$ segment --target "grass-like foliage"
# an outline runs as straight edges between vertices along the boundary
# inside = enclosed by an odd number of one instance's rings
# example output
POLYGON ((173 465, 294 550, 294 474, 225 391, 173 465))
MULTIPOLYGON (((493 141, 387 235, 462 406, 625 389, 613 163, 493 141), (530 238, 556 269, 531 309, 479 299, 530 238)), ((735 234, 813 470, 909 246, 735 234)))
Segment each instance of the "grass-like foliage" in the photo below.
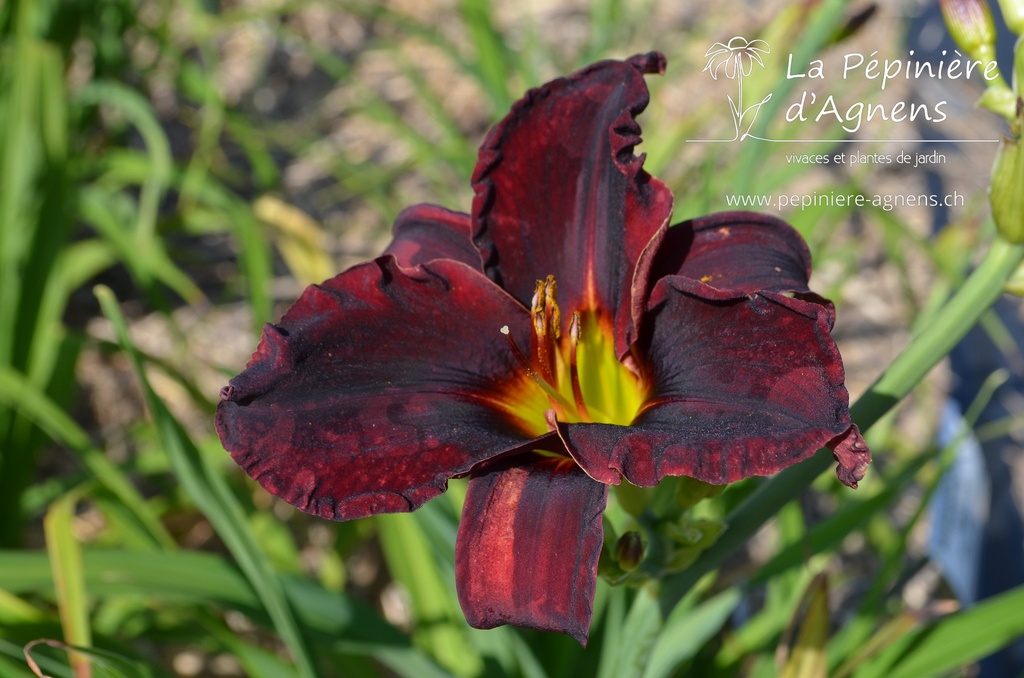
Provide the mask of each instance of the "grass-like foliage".
MULTIPOLYGON (((0 676, 106 676, 235 675, 259 677, 374 676, 432 677, 901 676, 951 675, 1024 634, 1024 587, 959 610, 941 583, 917 598, 906 594, 930 567, 918 537, 928 521, 927 504, 954 455, 932 443, 939 397, 926 378, 970 328, 981 322, 1003 346, 1013 347, 990 310, 1024 256, 1024 247, 1000 240, 988 220, 983 183, 935 234, 921 231, 918 211, 819 207, 785 213, 813 249, 817 290, 837 301, 839 348, 857 350, 863 336, 843 321, 847 300, 885 286, 891 306, 884 330, 901 351, 849 366, 854 420, 869 437, 876 461, 856 493, 835 483, 828 451, 768 479, 745 480, 692 509, 693 519, 725 524, 721 534, 675 573, 629 586, 599 584, 588 648, 566 637, 507 627, 482 632, 467 626, 456 598, 453 559, 464 481, 417 512, 335 524, 306 516, 271 498, 231 463, 212 427, 217 388, 242 368, 264 322, 273 321, 302 288, 381 251, 398 211, 421 200, 464 210, 471 202, 469 180, 482 136, 528 88, 597 60, 661 49, 671 64, 665 77, 649 79, 653 102, 642 118, 646 167, 676 193, 675 221, 724 208, 723 195, 816 190, 870 193, 868 172, 821 171, 783 161, 783 152, 753 140, 710 146, 685 142, 721 133, 727 92, 700 75, 706 45, 742 30, 792 52, 799 68, 859 37, 860 20, 843 1, 772 3, 779 11, 740 16, 727 6, 679 9, 688 3, 606 0, 521 10, 487 0, 416 2, 221 2, 145 0, 10 0, 0 4, 0 676)), ((752 130, 760 136, 782 138, 781 120, 793 83, 780 60, 755 70, 744 86, 746 102, 763 101, 752 130)), ((994 374, 964 416, 969 425, 1005 377, 994 374)), ((835 81, 851 98, 878 95, 835 81)), ((613 501, 608 524, 627 518, 613 501)), ((653 492, 650 520, 664 498, 653 492)), ((901 34, 885 37, 898 52, 901 34)))

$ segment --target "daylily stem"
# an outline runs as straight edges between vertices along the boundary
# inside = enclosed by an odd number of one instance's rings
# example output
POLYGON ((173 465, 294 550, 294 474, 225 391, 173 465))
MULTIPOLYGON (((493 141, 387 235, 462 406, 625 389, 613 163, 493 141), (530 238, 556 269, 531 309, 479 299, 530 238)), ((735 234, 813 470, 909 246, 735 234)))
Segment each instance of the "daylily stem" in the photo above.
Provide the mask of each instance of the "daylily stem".
MULTIPOLYGON (((997 237, 981 263, 929 324, 919 330, 910 343, 851 409, 851 415, 862 431, 866 431, 914 388, 941 359, 946 356, 1002 294, 1005 283, 1024 259, 1024 245, 1013 245, 997 237)), ((663 614, 667 615, 701 577, 722 564, 727 557, 749 540, 762 525, 835 463, 830 450, 822 449, 813 457, 781 472, 763 484, 726 518, 727 529, 713 546, 706 550, 692 566, 678 574, 664 579, 660 596, 663 614)))

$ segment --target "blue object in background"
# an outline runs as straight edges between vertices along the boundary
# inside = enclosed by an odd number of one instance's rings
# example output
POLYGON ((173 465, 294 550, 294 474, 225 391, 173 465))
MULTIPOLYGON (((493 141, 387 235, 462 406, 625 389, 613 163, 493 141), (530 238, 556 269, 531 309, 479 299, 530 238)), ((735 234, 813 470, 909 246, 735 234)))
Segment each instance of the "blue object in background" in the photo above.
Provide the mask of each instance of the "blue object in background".
POLYGON ((946 404, 941 416, 937 440, 940 448, 955 447, 955 456, 949 469, 941 481, 931 501, 930 514, 931 529, 927 547, 929 556, 938 566, 962 606, 969 607, 978 599, 978 586, 981 551, 985 526, 989 518, 991 491, 982 446, 967 427, 957 401, 951 398, 946 404))
MULTIPOLYGON (((933 544, 929 543, 929 552, 942 569, 950 585, 965 606, 1024 584, 1024 520, 1012 488, 1013 467, 1024 469, 1024 449, 1011 432, 997 438, 964 444, 932 506, 933 544), (982 485, 988 488, 986 519, 974 523, 974 500, 968 497, 943 497, 943 493, 981 491, 982 485), (978 531, 978 535, 951 535, 959 529, 978 531), (979 472, 984 473, 984 482, 979 483, 979 472)), ((981 326, 973 328, 949 356, 954 379, 952 398, 958 407, 947 415, 943 425, 957 426, 962 412, 973 402, 985 380, 996 370, 1006 369, 1011 377, 999 387, 976 423, 977 427, 1013 416, 1024 422, 1024 358, 1019 347, 1024 346, 1024 307, 1019 299, 1005 297, 993 309, 1014 340, 1015 350, 1009 355, 1002 353, 981 326)), ((927 3, 908 26, 907 43, 919 58, 935 61, 957 49, 944 25, 938 3, 927 3)), ((978 678, 1013 678, 1024 676, 1024 638, 981 661, 978 678)), ((997 28, 997 59, 1005 73, 1012 71, 1014 36, 999 16, 997 3, 990 3, 997 28)), ((940 195, 958 187, 944 185, 942 175, 927 169, 924 178, 930 191, 940 195)), ((934 208, 932 226, 935 232, 950 221, 949 209, 941 206, 934 208)), ((939 131, 931 128, 921 135, 927 139, 939 131)))
MULTIPOLYGON (((981 600, 1024 584, 1024 521, 1012 487, 1014 467, 1020 468, 1024 462, 1024 451, 1011 430, 1005 435, 979 442, 990 489, 988 518, 982 526, 975 587, 976 599, 981 600)), ((1019 347, 1024 344, 1024 325, 1020 299, 1003 298, 996 304, 994 311, 1015 341, 1015 351, 1010 355, 1004 355, 981 326, 974 327, 949 356, 955 380, 952 396, 964 409, 974 399, 983 381, 997 369, 1006 369, 1010 376, 998 389, 982 412, 976 425, 981 426, 1000 421, 1024 420, 1024 371, 1019 347)), ((1024 638, 981 661, 980 678, 1000 678, 1024 675, 1024 638)), ((958 471, 955 464, 951 471, 958 471)))

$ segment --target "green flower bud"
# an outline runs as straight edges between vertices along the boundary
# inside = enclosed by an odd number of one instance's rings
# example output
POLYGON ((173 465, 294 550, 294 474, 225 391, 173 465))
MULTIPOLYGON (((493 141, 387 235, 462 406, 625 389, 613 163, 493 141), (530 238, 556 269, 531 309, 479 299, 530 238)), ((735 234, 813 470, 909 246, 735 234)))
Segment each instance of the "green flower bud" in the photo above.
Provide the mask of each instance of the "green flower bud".
POLYGON ((1024 0, 999 0, 999 3, 1005 23, 1011 31, 1018 35, 1024 34, 1024 0))
POLYGON ((1013 84, 1014 90, 1019 97, 1024 97, 1024 34, 1017 41, 1015 46, 1014 59, 1013 84))
POLYGON ((1000 115, 1009 121, 1013 120, 1015 116, 1017 94, 1000 79, 998 79, 987 87, 978 102, 979 106, 1000 115))
POLYGON ((639 532, 634 531, 630 531, 623 534, 618 541, 615 548, 615 558, 620 568, 625 572, 630 572, 636 569, 644 558, 645 549, 642 538, 639 532))
POLYGON ((978 59, 985 63, 994 60, 994 48, 996 37, 996 32, 991 12, 985 0, 940 0, 940 7, 948 29, 958 46, 973 58, 978 59))
MULTIPOLYGON (((1012 139, 1004 137, 1001 141, 993 167, 989 199, 993 217, 999 232, 1007 241, 1017 244, 1024 244, 1024 170, 1024 146, 1018 136, 1012 139)), ((1019 131, 1024 114, 1020 101, 1018 107, 1017 130, 1019 131)))

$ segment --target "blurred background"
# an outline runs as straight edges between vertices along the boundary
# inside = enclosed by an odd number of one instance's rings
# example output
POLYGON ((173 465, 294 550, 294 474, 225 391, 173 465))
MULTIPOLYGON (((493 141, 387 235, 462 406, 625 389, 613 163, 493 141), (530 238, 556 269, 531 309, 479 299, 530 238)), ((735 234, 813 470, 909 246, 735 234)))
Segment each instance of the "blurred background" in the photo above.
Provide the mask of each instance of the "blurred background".
MULTIPOLYGON (((659 50, 669 58, 666 75, 648 77, 652 103, 641 116, 647 169, 676 193, 676 221, 727 208, 727 196, 835 193, 875 195, 962 194, 964 202, 947 208, 818 206, 781 212, 806 237, 814 256, 812 287, 838 305, 837 337, 855 400, 970 271, 992 234, 986 194, 994 144, 930 144, 920 140, 998 139, 1006 123, 973 106, 983 87, 977 80, 901 80, 883 90, 863 79, 837 77, 845 53, 934 60, 954 47, 931 0, 682 3, 668 0, 518 1, 459 0, 317 1, 8 0, 0 5, 0 675, 29 676, 22 647, 37 639, 56 639, 96 649, 71 661, 61 649, 37 644, 30 652, 48 675, 354 676, 723 675, 778 675, 800 647, 826 653, 828 675, 874 675, 914 656, 908 635, 984 596, 988 571, 1019 567, 1020 423, 1019 303, 986 316, 967 367, 945 363, 869 433, 876 461, 856 494, 822 476, 684 601, 698 624, 657 671, 631 666, 626 631, 642 589, 600 586, 590 646, 584 651, 568 638, 508 628, 483 633, 466 627, 454 595, 452 549, 464 484, 414 514, 335 524, 303 515, 266 494, 234 467, 212 429, 218 389, 244 366, 265 322, 276 320, 301 290, 383 250, 396 214, 419 201, 468 212, 476 150, 488 130, 527 89, 601 59, 659 50), (744 82, 746 105, 773 93, 753 128, 768 139, 825 139, 816 143, 692 143, 731 136, 728 103, 737 83, 704 71, 707 49, 736 35, 766 40, 774 49, 744 82), (851 135, 833 118, 797 128, 784 122, 785 107, 804 88, 847 102, 947 101, 943 124, 872 122, 851 135), (942 163, 811 166, 787 161, 787 151, 835 154, 855 147, 866 154, 943 153, 942 163), (961 483, 945 494, 977 496, 984 510, 949 504, 938 538, 929 527, 929 504, 949 466, 962 457, 961 483), (997 492, 1011 539, 984 563, 975 533, 984 528, 997 492), (821 58, 833 73, 809 85, 785 78, 789 51, 806 64, 821 58), (972 437, 960 423, 961 414, 984 424, 972 437), (871 141, 846 148, 827 139, 871 141)), ((988 642, 942 666, 952 675, 977 675, 973 661, 1009 643, 1024 627, 1019 603, 974 623, 988 642)), ((745 480, 701 510, 720 520, 758 485, 745 480)), ((1001 36, 1005 72, 1010 73, 1012 35, 1001 36)))

